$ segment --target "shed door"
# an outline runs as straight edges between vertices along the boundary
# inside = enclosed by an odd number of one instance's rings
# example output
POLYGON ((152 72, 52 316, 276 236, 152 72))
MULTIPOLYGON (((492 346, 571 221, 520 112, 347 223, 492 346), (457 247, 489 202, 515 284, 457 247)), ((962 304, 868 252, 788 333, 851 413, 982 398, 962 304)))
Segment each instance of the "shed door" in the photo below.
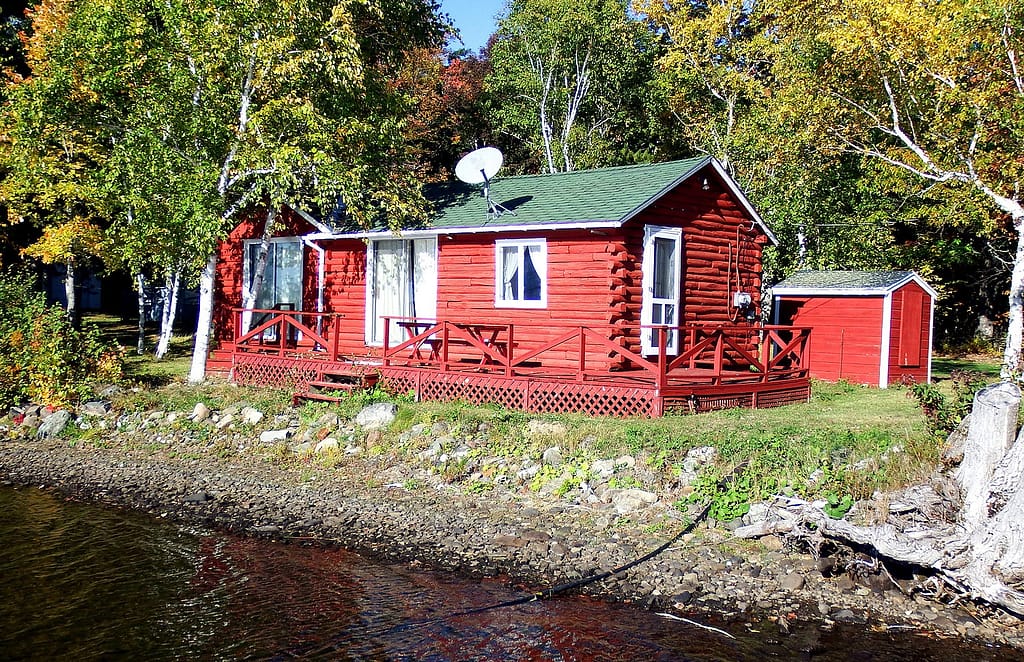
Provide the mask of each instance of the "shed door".
POLYGON ((921 363, 922 333, 922 322, 924 310, 924 292, 909 287, 904 289, 901 310, 899 346, 898 350, 899 366, 904 367, 919 367, 921 363))
POLYGON ((642 264, 643 297, 641 311, 641 323, 643 328, 641 336, 642 354, 657 354, 659 335, 654 327, 659 326, 672 327, 665 331, 665 349, 668 354, 678 354, 678 335, 681 273, 680 269, 681 251, 681 229, 657 226, 646 226, 642 264))

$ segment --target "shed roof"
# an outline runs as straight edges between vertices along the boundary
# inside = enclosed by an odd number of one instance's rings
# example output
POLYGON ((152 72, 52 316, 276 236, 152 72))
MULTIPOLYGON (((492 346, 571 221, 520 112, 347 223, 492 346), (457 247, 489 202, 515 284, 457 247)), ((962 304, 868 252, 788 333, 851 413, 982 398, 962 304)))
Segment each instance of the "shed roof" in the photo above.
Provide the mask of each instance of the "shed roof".
MULTIPOLYGON (((480 187, 454 182, 425 186, 424 195, 436 207, 427 226, 402 233, 466 233, 523 230, 615 227, 624 223, 680 184, 706 167, 714 170, 748 213, 773 242, 777 241, 737 184, 715 159, 707 156, 669 162, 612 167, 551 174, 497 177, 490 184, 490 199, 511 212, 490 218, 480 187)), ((389 233, 384 227, 374 231, 350 234, 360 236, 389 233)))
POLYGON ((883 295, 896 290, 912 280, 918 282, 933 298, 937 294, 915 271, 799 271, 771 288, 776 295, 859 295, 872 294, 883 295))

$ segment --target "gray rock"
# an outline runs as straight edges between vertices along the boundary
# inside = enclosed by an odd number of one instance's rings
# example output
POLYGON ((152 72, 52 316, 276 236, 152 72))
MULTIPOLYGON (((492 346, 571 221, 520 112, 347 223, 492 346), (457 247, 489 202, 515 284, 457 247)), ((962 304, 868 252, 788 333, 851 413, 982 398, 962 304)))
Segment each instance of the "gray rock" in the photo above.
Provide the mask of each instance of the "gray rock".
POLYGON ((328 437, 319 442, 315 447, 314 452, 319 454, 324 453, 337 452, 340 447, 339 442, 335 439, 328 437))
POLYGON ((780 587, 785 590, 790 591, 796 591, 802 589, 805 584, 805 577, 799 573, 794 572, 783 575, 780 579, 780 587))
POLYGON ((203 503, 212 500, 212 496, 205 491, 201 491, 186 496, 183 500, 186 503, 203 503))
POLYGON ((235 420, 235 415, 230 413, 220 417, 217 421, 215 426, 217 430, 222 430, 233 424, 235 420))
POLYGON ((212 412, 206 404, 202 402, 198 402, 195 406, 189 418, 193 421, 200 422, 207 420, 211 416, 212 412))
POLYGON ((260 411, 250 406, 242 409, 240 413, 241 419, 244 424, 253 426, 258 424, 264 418, 264 414, 260 411))
POLYGON ((560 438, 565 436, 567 429, 565 425, 559 422, 540 420, 542 419, 532 419, 527 424, 527 434, 532 437, 555 437, 560 438))
POLYGON ((394 403, 384 402, 370 405, 362 409, 355 417, 355 423, 365 430, 369 430, 386 428, 394 421, 397 411, 397 407, 394 403))
POLYGON ((260 442, 266 444, 271 444, 287 440, 291 435, 291 430, 286 428, 286 429, 264 431, 260 436, 260 442))
POLYGON ((564 460, 560 448, 556 445, 545 450, 542 456, 542 464, 549 466, 556 467, 561 466, 564 460))
POLYGON ((36 433, 38 438, 45 439, 56 437, 62 432, 71 420, 72 417, 70 412, 66 410, 58 410, 46 418, 40 425, 36 433))
POLYGON ((82 405, 79 409, 79 413, 86 416, 105 416, 111 411, 111 403, 108 401, 90 401, 82 405))
POLYGON ((608 478, 614 474, 615 468, 615 461, 611 459, 607 459, 605 460, 596 460, 591 463, 590 468, 590 472, 601 478, 608 478))
POLYGON ((657 502, 658 498, 656 494, 647 491, 634 488, 627 489, 609 489, 606 493, 606 498, 609 498, 615 509, 618 514, 625 514, 642 509, 657 502))
POLYGON ((616 467, 622 467, 628 469, 633 469, 636 464, 635 458, 629 455, 623 455, 616 459, 615 462, 616 467))

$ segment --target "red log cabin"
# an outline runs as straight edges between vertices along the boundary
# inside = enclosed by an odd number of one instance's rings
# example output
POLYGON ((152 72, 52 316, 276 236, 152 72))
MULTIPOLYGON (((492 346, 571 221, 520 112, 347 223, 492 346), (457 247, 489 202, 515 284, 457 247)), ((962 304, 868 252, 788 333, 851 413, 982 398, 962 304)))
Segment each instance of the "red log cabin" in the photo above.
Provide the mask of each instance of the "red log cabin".
POLYGON ((214 329, 219 346, 207 364, 244 384, 296 384, 298 397, 330 397, 329 392, 378 381, 388 390, 416 393, 419 398, 493 402, 528 411, 578 411, 597 415, 648 416, 740 406, 761 407, 806 401, 809 394, 806 329, 759 324, 762 247, 776 240, 736 183, 713 158, 494 179, 490 198, 508 213, 491 213, 479 190, 457 182, 424 190, 435 209, 428 226, 400 232, 345 230, 305 212, 286 210, 285 222, 271 242, 261 289, 253 312, 240 309, 255 266, 261 236, 261 214, 239 225, 220 246, 214 329))
POLYGON ((811 327, 814 338, 808 349, 812 377, 828 381, 841 380, 883 388, 903 382, 928 383, 931 377, 933 321, 936 292, 914 271, 801 271, 772 287, 776 323, 811 327))

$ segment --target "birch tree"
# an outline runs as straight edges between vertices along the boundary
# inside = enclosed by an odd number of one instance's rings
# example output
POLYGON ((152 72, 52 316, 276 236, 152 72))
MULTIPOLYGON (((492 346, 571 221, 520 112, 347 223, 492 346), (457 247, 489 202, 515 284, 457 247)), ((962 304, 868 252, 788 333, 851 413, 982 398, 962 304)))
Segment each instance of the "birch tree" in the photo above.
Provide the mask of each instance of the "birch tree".
POLYGON ((628 152, 652 155, 651 139, 644 135, 650 110, 647 95, 659 42, 646 26, 628 16, 626 3, 619 0, 512 0, 505 16, 501 18, 489 52, 493 69, 486 82, 493 103, 495 123, 507 142, 525 144, 528 155, 538 161, 541 169, 547 172, 565 171, 635 159, 624 155, 628 152))
POLYGON ((1016 249, 1008 285, 1009 312, 1002 370, 1003 378, 1020 376, 1024 297, 1024 208, 1020 195, 1024 165, 1021 140, 1024 133, 1024 76, 1019 62, 1024 24, 1024 6, 1012 0, 955 0, 951 2, 908 0, 880 3, 865 0, 817 2, 804 0, 771 7, 779 18, 778 37, 784 42, 787 61, 774 72, 800 101, 807 121, 820 131, 823 147, 859 155, 917 179, 925 187, 948 187, 961 196, 975 198, 988 206, 993 226, 1005 218, 1016 234, 1016 249))

